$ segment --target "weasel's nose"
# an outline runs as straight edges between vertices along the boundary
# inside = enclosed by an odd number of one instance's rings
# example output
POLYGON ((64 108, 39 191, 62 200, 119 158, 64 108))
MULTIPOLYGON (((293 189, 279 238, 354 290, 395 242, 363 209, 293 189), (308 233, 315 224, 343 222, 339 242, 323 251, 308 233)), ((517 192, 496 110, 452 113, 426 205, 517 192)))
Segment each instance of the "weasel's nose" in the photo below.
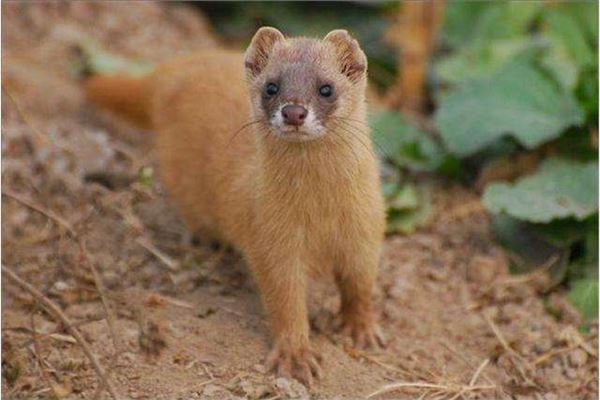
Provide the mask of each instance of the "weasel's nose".
POLYGON ((290 125, 297 126, 301 126, 304 122, 304 121, 308 114, 308 110, 302 106, 298 105, 286 105, 281 110, 285 124, 290 125))

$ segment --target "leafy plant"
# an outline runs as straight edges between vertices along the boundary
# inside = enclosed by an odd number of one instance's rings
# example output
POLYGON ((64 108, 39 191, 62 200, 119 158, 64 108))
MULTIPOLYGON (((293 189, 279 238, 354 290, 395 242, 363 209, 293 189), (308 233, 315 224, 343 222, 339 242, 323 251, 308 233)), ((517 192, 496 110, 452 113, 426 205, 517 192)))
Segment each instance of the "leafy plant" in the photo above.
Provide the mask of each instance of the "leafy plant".
POLYGON ((428 224, 433 216, 433 209, 429 189, 427 186, 422 185, 418 186, 412 183, 407 183, 401 186, 399 185, 388 186, 388 196, 386 196, 388 207, 388 214, 387 233, 402 233, 406 234, 414 232, 417 228, 428 224))
POLYGON ((472 81, 442 98, 436 117, 440 134, 450 151, 461 156, 470 155, 492 144, 505 135, 511 135, 527 148, 533 148, 560 135, 568 127, 583 123, 583 114, 579 108, 573 95, 558 88, 540 72, 527 63, 515 62, 505 66, 486 79, 472 81))
POLYGON ((438 60, 433 68, 438 84, 436 121, 440 136, 449 151, 464 160, 476 160, 484 164, 517 152, 535 151, 542 155, 549 153, 559 156, 543 162, 535 172, 512 183, 493 183, 484 189, 483 202, 493 214, 492 227, 499 241, 507 248, 517 270, 523 271, 542 266, 549 268, 555 284, 565 281, 570 288, 569 298, 588 317, 598 316, 598 172, 597 140, 598 96, 598 5, 594 1, 546 3, 538 2, 521 3, 515 2, 477 3, 455 2, 448 5, 447 21, 444 28, 446 43, 452 50, 438 60))
POLYGON ((404 116, 394 111, 384 111, 376 114, 371 118, 370 125, 373 131, 373 138, 380 155, 398 167, 411 169, 417 171, 435 171, 443 164, 447 156, 439 144, 432 139, 429 134, 421 130, 412 124, 408 122, 404 116))
POLYGON ((370 120, 370 125, 373 131, 373 137, 376 148, 383 162, 389 163, 401 172, 384 178, 384 192, 388 207, 388 216, 387 233, 410 233, 419 227, 427 224, 432 216, 432 208, 429 190, 426 186, 417 184, 408 179, 406 172, 436 171, 449 169, 448 157, 441 147, 428 134, 407 121, 403 115, 393 111, 385 111, 374 114, 370 120))
POLYGON ((521 179, 515 184, 498 183, 489 185, 485 190, 483 201, 487 208, 494 213, 503 213, 522 220, 540 223, 547 223, 559 218, 573 217, 578 220, 582 220, 598 211, 598 166, 596 162, 580 163, 558 159, 549 159, 543 163, 535 174, 521 179))

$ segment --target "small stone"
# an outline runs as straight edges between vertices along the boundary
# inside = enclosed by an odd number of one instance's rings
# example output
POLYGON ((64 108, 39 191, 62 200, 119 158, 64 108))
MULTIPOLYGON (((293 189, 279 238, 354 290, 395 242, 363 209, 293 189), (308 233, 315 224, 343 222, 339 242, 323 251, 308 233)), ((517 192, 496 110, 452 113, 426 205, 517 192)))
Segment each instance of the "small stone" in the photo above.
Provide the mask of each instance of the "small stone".
POLYGON ((550 339, 546 338, 540 338, 539 340, 534 343, 533 348, 534 351, 539 354, 547 352, 551 348, 552 344, 550 339))
POLYGON ((394 286, 391 286, 387 292, 387 294, 390 298, 395 299, 400 299, 406 296, 408 286, 407 281, 401 278, 398 278, 393 285, 394 286))
POLYGON ((268 397, 272 392, 268 385, 251 382, 247 380, 242 380, 239 384, 239 386, 244 393, 246 398, 251 399, 259 399, 268 397))
POLYGON ((487 256, 477 255, 468 263, 466 273, 467 280, 474 283, 483 284, 488 284, 493 281, 496 277, 500 268, 498 260, 487 256))
POLYGON ((71 287, 71 286, 65 282, 63 281, 58 281, 53 285, 53 289, 57 291, 64 291, 72 288, 71 287))
POLYGON ((230 397, 230 392, 228 391, 224 388, 220 386, 212 384, 207 384, 202 392, 202 398, 208 398, 221 399, 230 397))
POLYGON ((582 366, 586 364, 588 359, 588 355, 584 350, 580 349, 575 349, 569 353, 568 358, 569 363, 572 367, 577 368, 582 366))
POLYGON ((544 400, 559 400, 559 399, 558 395, 552 392, 547 392, 549 393, 544 394, 544 400))
POLYGON ((254 364, 252 368, 257 372, 262 374, 266 373, 266 368, 261 364, 254 364))
POLYGON ((573 379, 577 378, 577 372, 575 369, 571 368, 566 368, 565 371, 565 376, 570 379, 573 379))
POLYGON ((543 328, 543 324, 539 321, 532 321, 530 326, 532 331, 537 332, 542 330, 543 328))
POLYGON ((204 305, 200 305, 197 309, 196 314, 197 317, 201 318, 205 318, 215 313, 216 313, 217 309, 213 307, 204 305))
POLYGON ((286 397, 284 398, 301 399, 309 399, 309 395, 305 386, 295 380, 291 380, 286 378, 281 377, 274 380, 273 382, 278 391, 286 397))

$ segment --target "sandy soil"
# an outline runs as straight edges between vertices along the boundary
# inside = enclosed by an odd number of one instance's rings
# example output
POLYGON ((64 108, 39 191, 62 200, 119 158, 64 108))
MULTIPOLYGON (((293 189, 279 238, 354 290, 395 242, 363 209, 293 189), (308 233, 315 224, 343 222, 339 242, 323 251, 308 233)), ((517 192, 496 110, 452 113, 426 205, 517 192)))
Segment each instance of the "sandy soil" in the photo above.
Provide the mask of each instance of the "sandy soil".
MULTIPOLYGON (((558 292, 542 298, 545 275, 510 276, 505 255, 489 237, 488 218, 475 194, 454 184, 437 184, 435 224, 413 235, 388 238, 377 292, 383 328, 390 342, 385 352, 365 353, 354 350, 346 339, 334 334, 330 322, 339 301, 330 283, 315 283, 310 304, 314 343, 325 359, 325 377, 309 390, 297 382, 264 374, 262 363, 270 342, 257 295, 241 259, 231 250, 192 241, 155 178, 150 132, 139 131, 86 104, 73 73, 73 45, 88 37, 115 54, 156 61, 199 48, 219 45, 206 20, 195 11, 178 5, 83 3, 2 4, 2 79, 2 265, 29 282, 60 307, 85 338, 121 398, 150 399, 205 399, 362 398, 388 388, 372 398, 519 399, 592 399, 598 396, 597 324, 581 334, 579 316, 558 292)), ((2 389, 7 398, 93 398, 99 385, 96 372, 67 328, 4 275, 2 297, 2 389)), ((106 390, 98 397, 109 398, 106 390)))

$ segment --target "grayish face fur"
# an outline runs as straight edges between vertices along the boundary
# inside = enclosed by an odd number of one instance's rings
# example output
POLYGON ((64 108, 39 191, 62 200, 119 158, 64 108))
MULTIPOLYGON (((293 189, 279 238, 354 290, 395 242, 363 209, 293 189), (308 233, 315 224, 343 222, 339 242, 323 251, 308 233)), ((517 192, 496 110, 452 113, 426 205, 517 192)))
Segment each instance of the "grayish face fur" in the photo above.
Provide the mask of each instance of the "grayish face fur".
POLYGON ((344 59, 340 59, 337 44, 330 41, 302 38, 284 40, 279 31, 269 32, 274 37, 259 38, 261 30, 274 28, 260 28, 247 52, 246 63, 250 93, 256 118, 263 118, 273 135, 283 140, 297 142, 313 140, 326 135, 329 126, 334 124, 337 119, 349 116, 364 92, 364 73, 367 61, 356 43, 356 49, 360 52, 358 62, 364 61, 360 66, 359 74, 350 75, 357 70, 345 69, 344 59), (295 113, 290 114, 289 109, 293 109, 295 113))

